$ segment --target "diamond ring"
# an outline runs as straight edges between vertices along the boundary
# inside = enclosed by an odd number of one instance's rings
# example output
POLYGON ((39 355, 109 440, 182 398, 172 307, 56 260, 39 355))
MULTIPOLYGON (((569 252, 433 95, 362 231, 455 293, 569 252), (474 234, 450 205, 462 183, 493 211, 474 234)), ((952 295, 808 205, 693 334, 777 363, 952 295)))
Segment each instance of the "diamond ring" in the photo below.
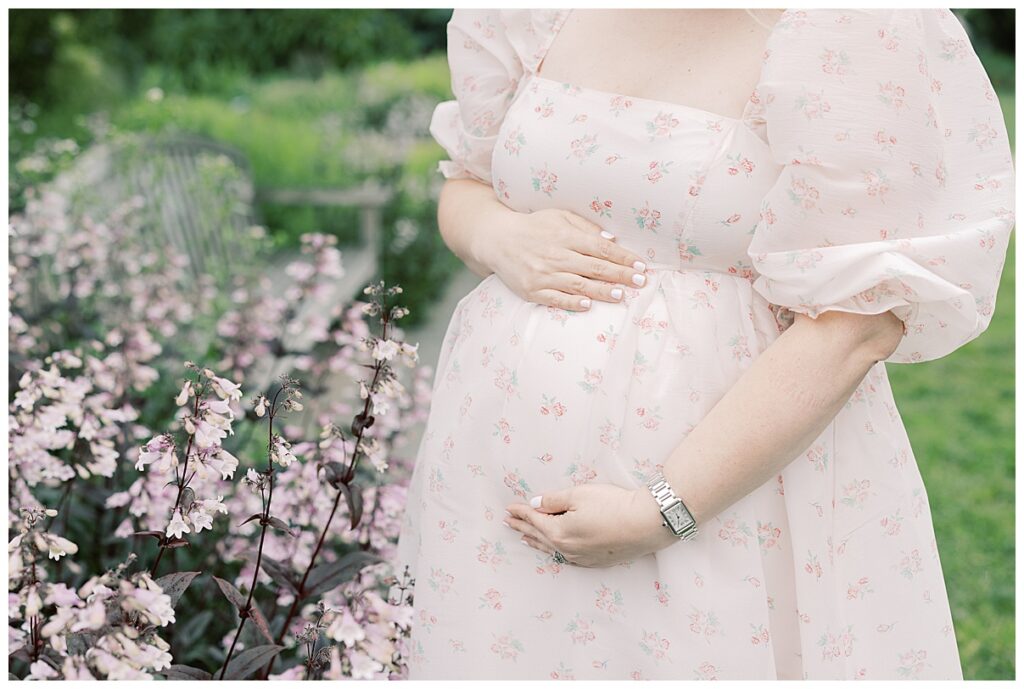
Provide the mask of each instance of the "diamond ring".
POLYGON ((553 555, 555 562, 560 564, 564 564, 568 562, 566 558, 559 551, 555 550, 553 555))

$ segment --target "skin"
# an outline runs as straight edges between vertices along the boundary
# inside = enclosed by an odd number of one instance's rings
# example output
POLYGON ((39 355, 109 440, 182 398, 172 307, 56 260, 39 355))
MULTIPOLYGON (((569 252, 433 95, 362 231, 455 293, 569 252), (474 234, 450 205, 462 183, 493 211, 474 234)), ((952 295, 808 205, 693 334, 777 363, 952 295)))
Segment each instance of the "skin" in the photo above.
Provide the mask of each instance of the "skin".
POLYGON ((501 203, 490 186, 470 179, 450 179, 445 182, 440 193, 438 212, 439 227, 446 244, 473 272, 483 278, 495 272, 514 293, 527 301, 575 311, 586 311, 590 306, 580 301, 585 298, 614 302, 621 301, 623 293, 613 291, 623 285, 643 286, 646 282, 642 257, 601 236, 601 227, 576 214, 562 209, 545 209, 530 213, 518 213, 501 203))
MULTIPOLYGON (((793 324, 772 343, 667 458, 661 470, 700 527, 741 498, 776 476, 822 433, 856 389, 873 365, 892 354, 904 334, 903 322, 890 312, 865 315, 832 311, 813 318, 797 313, 793 324)), ((541 66, 547 76, 604 90, 681 103, 723 114, 738 113, 757 80, 760 52, 751 52, 752 36, 766 37, 767 31, 741 10, 574 10, 541 66), (595 55, 595 61, 577 59, 581 55, 595 55), (641 73, 647 81, 629 80, 641 73)), ((514 293, 528 301, 579 311, 589 308, 580 298, 620 301, 610 292, 618 284, 632 284, 633 262, 643 259, 600 235, 600 227, 571 212, 553 209, 521 214, 500 203, 491 187, 469 179, 451 179, 443 186, 437 215, 441 232, 449 248, 482 278, 495 272, 514 293)), ((656 502, 645 486, 629 489, 609 484, 588 484, 538 495, 539 505, 507 504, 505 524, 522 535, 524 545, 550 554, 557 548, 574 566, 605 567, 632 560, 680 542, 664 525, 656 502)), ((762 9, 760 18, 770 25, 780 13, 762 9)))
MULTIPOLYGON (((770 31, 741 9, 573 9, 537 69, 544 77, 616 93, 680 104, 731 117, 740 117, 750 94, 758 83, 762 67, 763 49, 770 31)), ((780 9, 759 8, 751 11, 764 24, 771 27, 783 13, 780 9)))

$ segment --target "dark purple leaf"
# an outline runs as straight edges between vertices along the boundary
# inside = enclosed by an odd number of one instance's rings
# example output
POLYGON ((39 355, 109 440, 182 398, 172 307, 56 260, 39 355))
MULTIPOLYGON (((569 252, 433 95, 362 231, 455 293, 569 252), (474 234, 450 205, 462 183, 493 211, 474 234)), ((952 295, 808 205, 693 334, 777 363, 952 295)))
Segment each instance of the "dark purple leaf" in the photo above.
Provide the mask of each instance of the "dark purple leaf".
POLYGON ((182 538, 173 538, 164 544, 165 547, 170 548, 175 548, 186 547, 190 545, 190 544, 186 539, 182 538))
POLYGON ((294 595, 298 592, 298 588, 295 575, 285 564, 264 555, 261 561, 261 567, 271 578, 274 581, 294 595))
POLYGON ((160 586, 164 593, 170 597, 172 607, 176 606, 179 600, 195 577, 202 572, 194 571, 196 572, 178 572, 165 575, 155 581, 160 586))
POLYGON ((182 492, 180 502, 180 509, 182 514, 186 514, 195 500, 195 493, 193 489, 189 487, 185 487, 182 492))
POLYGON ((165 532, 153 530, 145 530, 143 531, 137 531, 130 534, 134 537, 147 537, 145 536, 153 537, 159 540, 163 538, 165 532))
POLYGON ((328 463, 321 464, 318 469, 323 469, 325 474, 325 480, 334 487, 341 480, 346 472, 345 466, 338 462, 326 462, 328 463))
POLYGON ((372 415, 368 415, 361 412, 355 416, 351 428, 352 434, 355 436, 359 436, 363 429, 370 428, 373 424, 375 419, 372 415))
POLYGON ((353 481, 351 484, 339 484, 338 487, 342 492, 349 510, 351 528, 355 529, 358 525, 363 513, 363 500, 362 491, 359 485, 353 481))
POLYGON ((269 517, 268 524, 274 528, 284 532, 290 536, 294 537, 295 535, 284 521, 276 517, 269 517))
POLYGON ((365 566, 375 563, 384 561, 381 556, 368 551, 357 550, 346 555, 335 561, 318 565, 311 570, 304 589, 304 597, 311 598, 319 596, 354 578, 365 566))
POLYGON ((172 664, 170 667, 160 672, 169 680, 198 681, 212 680, 212 674, 204 670, 186 665, 178 664, 172 664))
POLYGON ((261 513, 257 513, 252 515, 240 524, 239 526, 242 526, 254 520, 261 519, 263 515, 261 513))
MULTIPOLYGON (((246 597, 230 582, 215 576, 213 577, 224 596, 231 602, 239 613, 245 610, 246 602, 246 597)), ((273 641, 267 621, 254 599, 251 604, 248 616, 254 623, 266 640, 273 641)))
POLYGON ((243 680, 257 670, 261 668, 284 649, 283 645, 263 645, 244 650, 232 658, 226 669, 223 679, 228 680, 243 680))
POLYGON ((245 606, 245 598, 232 583, 213 575, 214 580, 225 597, 234 605, 237 610, 242 610, 245 606))

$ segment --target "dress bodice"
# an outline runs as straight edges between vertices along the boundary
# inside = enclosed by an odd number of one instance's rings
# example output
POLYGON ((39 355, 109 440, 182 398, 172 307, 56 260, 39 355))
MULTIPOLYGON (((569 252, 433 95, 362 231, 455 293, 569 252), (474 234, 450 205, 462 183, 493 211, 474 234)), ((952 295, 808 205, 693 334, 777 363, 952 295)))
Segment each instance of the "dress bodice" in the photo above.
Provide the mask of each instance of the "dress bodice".
POLYGON ((546 79, 537 70, 569 10, 457 11, 449 24, 449 62, 455 99, 438 105, 429 129, 450 155, 438 168, 447 178, 468 177, 491 185, 500 200, 515 211, 566 208, 620 236, 620 244, 647 257, 649 266, 679 271, 717 271, 751 281, 729 280, 735 290, 752 287, 759 297, 753 308, 775 310, 782 327, 798 312, 814 318, 829 310, 870 315, 890 311, 904 322, 904 336, 887 362, 912 363, 942 357, 979 335, 990 323, 1014 219, 1013 162, 999 100, 959 20, 948 10, 796 10, 784 11, 764 44, 762 71, 741 118, 733 119, 691 107, 602 91, 546 79))
POLYGON ((494 188, 501 202, 522 213, 553 207, 570 210, 618 236, 617 243, 645 257, 652 266, 720 271, 754 279, 746 249, 759 219, 761 201, 782 168, 772 162, 768 145, 749 123, 747 113, 740 120, 677 104, 596 90, 545 78, 530 73, 514 96, 498 132, 491 163, 494 188))

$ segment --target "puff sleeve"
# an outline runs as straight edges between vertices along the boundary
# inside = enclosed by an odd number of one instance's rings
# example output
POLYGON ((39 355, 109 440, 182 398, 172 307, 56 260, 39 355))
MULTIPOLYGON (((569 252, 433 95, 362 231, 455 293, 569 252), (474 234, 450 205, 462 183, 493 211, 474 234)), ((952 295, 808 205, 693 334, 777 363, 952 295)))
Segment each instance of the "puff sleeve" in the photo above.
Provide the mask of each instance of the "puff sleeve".
POLYGON ((508 35, 501 10, 456 8, 447 26, 447 52, 454 100, 444 101, 435 108, 429 128, 430 133, 451 157, 438 163, 438 170, 447 178, 473 178, 491 185, 491 158, 501 123, 525 70, 518 53, 508 35))
POLYGON ((846 10, 787 11, 770 37, 758 92, 764 103, 765 135, 781 175, 764 197, 748 251, 757 276, 752 287, 780 312, 800 312, 813 317, 828 310, 875 315, 890 310, 904 322, 905 336, 887 362, 910 363, 941 358, 981 334, 990 324, 1014 218, 1014 172, 1005 123, 996 94, 960 22, 948 9, 846 10))

